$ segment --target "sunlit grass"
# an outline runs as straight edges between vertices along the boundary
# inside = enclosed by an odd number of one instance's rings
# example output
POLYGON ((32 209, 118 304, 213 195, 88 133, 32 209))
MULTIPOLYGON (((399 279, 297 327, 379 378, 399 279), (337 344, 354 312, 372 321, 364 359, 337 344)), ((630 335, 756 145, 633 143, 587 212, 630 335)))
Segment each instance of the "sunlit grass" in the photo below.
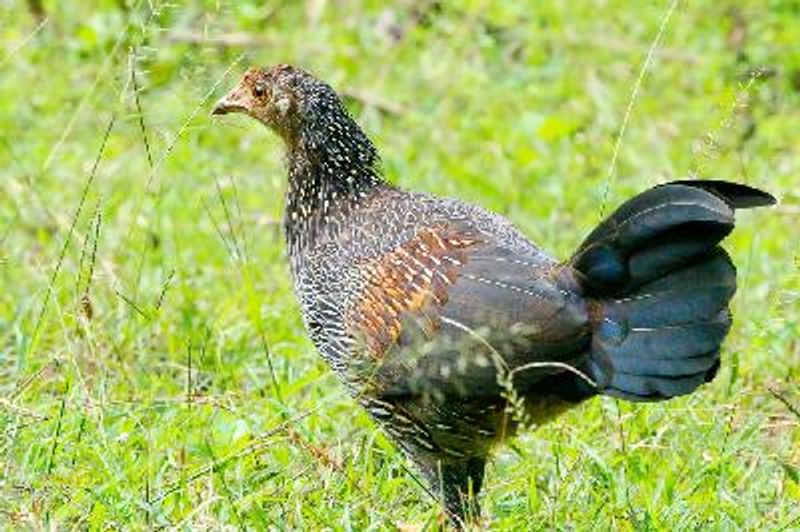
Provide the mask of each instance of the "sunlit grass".
POLYGON ((610 180, 606 180, 621 122, 641 66, 670 5, 665 2, 464 2, 437 8, 435 2, 274 2, 263 8, 242 1, 152 5, 148 2, 44 3, 46 19, 36 19, 24 3, 0 0, 0 521, 8 527, 185 527, 189 528, 384 529, 399 523, 438 526, 440 511, 413 479, 407 463, 345 393, 306 338, 291 289, 279 227, 285 182, 279 142, 263 128, 243 119, 211 120, 208 107, 248 65, 292 61, 332 82, 381 150, 388 179, 402 186, 473 201, 506 215, 544 249, 565 258, 598 220, 607 182, 607 210, 648 185, 692 174, 749 182, 776 193, 783 205, 770 211, 743 212, 728 247, 739 267, 740 289, 734 303, 735 321, 717 380, 691 397, 649 406, 596 399, 501 449, 489 469, 483 504, 487 524, 499 529, 791 529, 800 527, 800 386, 800 279, 796 233, 800 228, 800 14, 793 2, 680 2, 643 78, 610 180), (103 135, 113 117, 114 123, 102 153, 103 135))

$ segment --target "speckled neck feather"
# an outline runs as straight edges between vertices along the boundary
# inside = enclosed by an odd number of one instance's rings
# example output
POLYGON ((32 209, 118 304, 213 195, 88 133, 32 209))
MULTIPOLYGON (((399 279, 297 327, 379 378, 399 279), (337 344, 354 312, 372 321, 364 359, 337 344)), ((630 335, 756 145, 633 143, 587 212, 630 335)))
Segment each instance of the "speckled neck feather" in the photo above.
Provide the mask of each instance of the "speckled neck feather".
POLYGON ((380 160, 374 145, 347 112, 332 89, 325 85, 318 85, 310 89, 311 95, 302 105, 301 119, 295 135, 288 140, 288 164, 289 184, 287 192, 284 225, 290 252, 295 254, 314 242, 321 230, 345 215, 378 188, 387 187, 380 174, 380 160))

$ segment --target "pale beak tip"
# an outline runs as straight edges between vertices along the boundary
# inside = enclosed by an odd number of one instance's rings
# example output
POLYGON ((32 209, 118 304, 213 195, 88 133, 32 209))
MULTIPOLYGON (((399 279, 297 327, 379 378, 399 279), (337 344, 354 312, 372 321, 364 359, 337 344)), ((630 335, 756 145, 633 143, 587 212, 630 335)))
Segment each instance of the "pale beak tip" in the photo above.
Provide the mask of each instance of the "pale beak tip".
POLYGON ((224 100, 221 100, 215 104, 211 111, 211 116, 219 116, 224 115, 230 112, 230 108, 224 100))

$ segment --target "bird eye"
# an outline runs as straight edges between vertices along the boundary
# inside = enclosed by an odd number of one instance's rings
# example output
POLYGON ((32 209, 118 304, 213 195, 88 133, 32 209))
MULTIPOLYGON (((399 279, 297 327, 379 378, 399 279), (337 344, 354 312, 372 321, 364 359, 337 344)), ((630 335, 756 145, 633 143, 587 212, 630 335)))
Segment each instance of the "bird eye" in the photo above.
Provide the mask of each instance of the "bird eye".
POLYGON ((261 82, 257 82, 254 87, 254 93, 256 97, 263 97, 266 93, 266 87, 265 83, 261 82))

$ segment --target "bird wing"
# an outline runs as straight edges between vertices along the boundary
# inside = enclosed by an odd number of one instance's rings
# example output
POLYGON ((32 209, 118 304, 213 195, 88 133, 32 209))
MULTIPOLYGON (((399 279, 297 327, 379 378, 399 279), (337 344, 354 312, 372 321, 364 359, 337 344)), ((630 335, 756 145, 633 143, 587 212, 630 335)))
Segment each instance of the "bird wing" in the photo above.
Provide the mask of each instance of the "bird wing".
POLYGON ((362 288, 358 302, 344 319, 365 353, 357 371, 363 382, 383 395, 432 393, 468 397, 497 396, 509 385, 529 388, 546 376, 563 371, 585 352, 589 336, 587 307, 569 270, 540 255, 522 252, 464 224, 451 224, 425 228, 391 251, 361 264, 362 288))

